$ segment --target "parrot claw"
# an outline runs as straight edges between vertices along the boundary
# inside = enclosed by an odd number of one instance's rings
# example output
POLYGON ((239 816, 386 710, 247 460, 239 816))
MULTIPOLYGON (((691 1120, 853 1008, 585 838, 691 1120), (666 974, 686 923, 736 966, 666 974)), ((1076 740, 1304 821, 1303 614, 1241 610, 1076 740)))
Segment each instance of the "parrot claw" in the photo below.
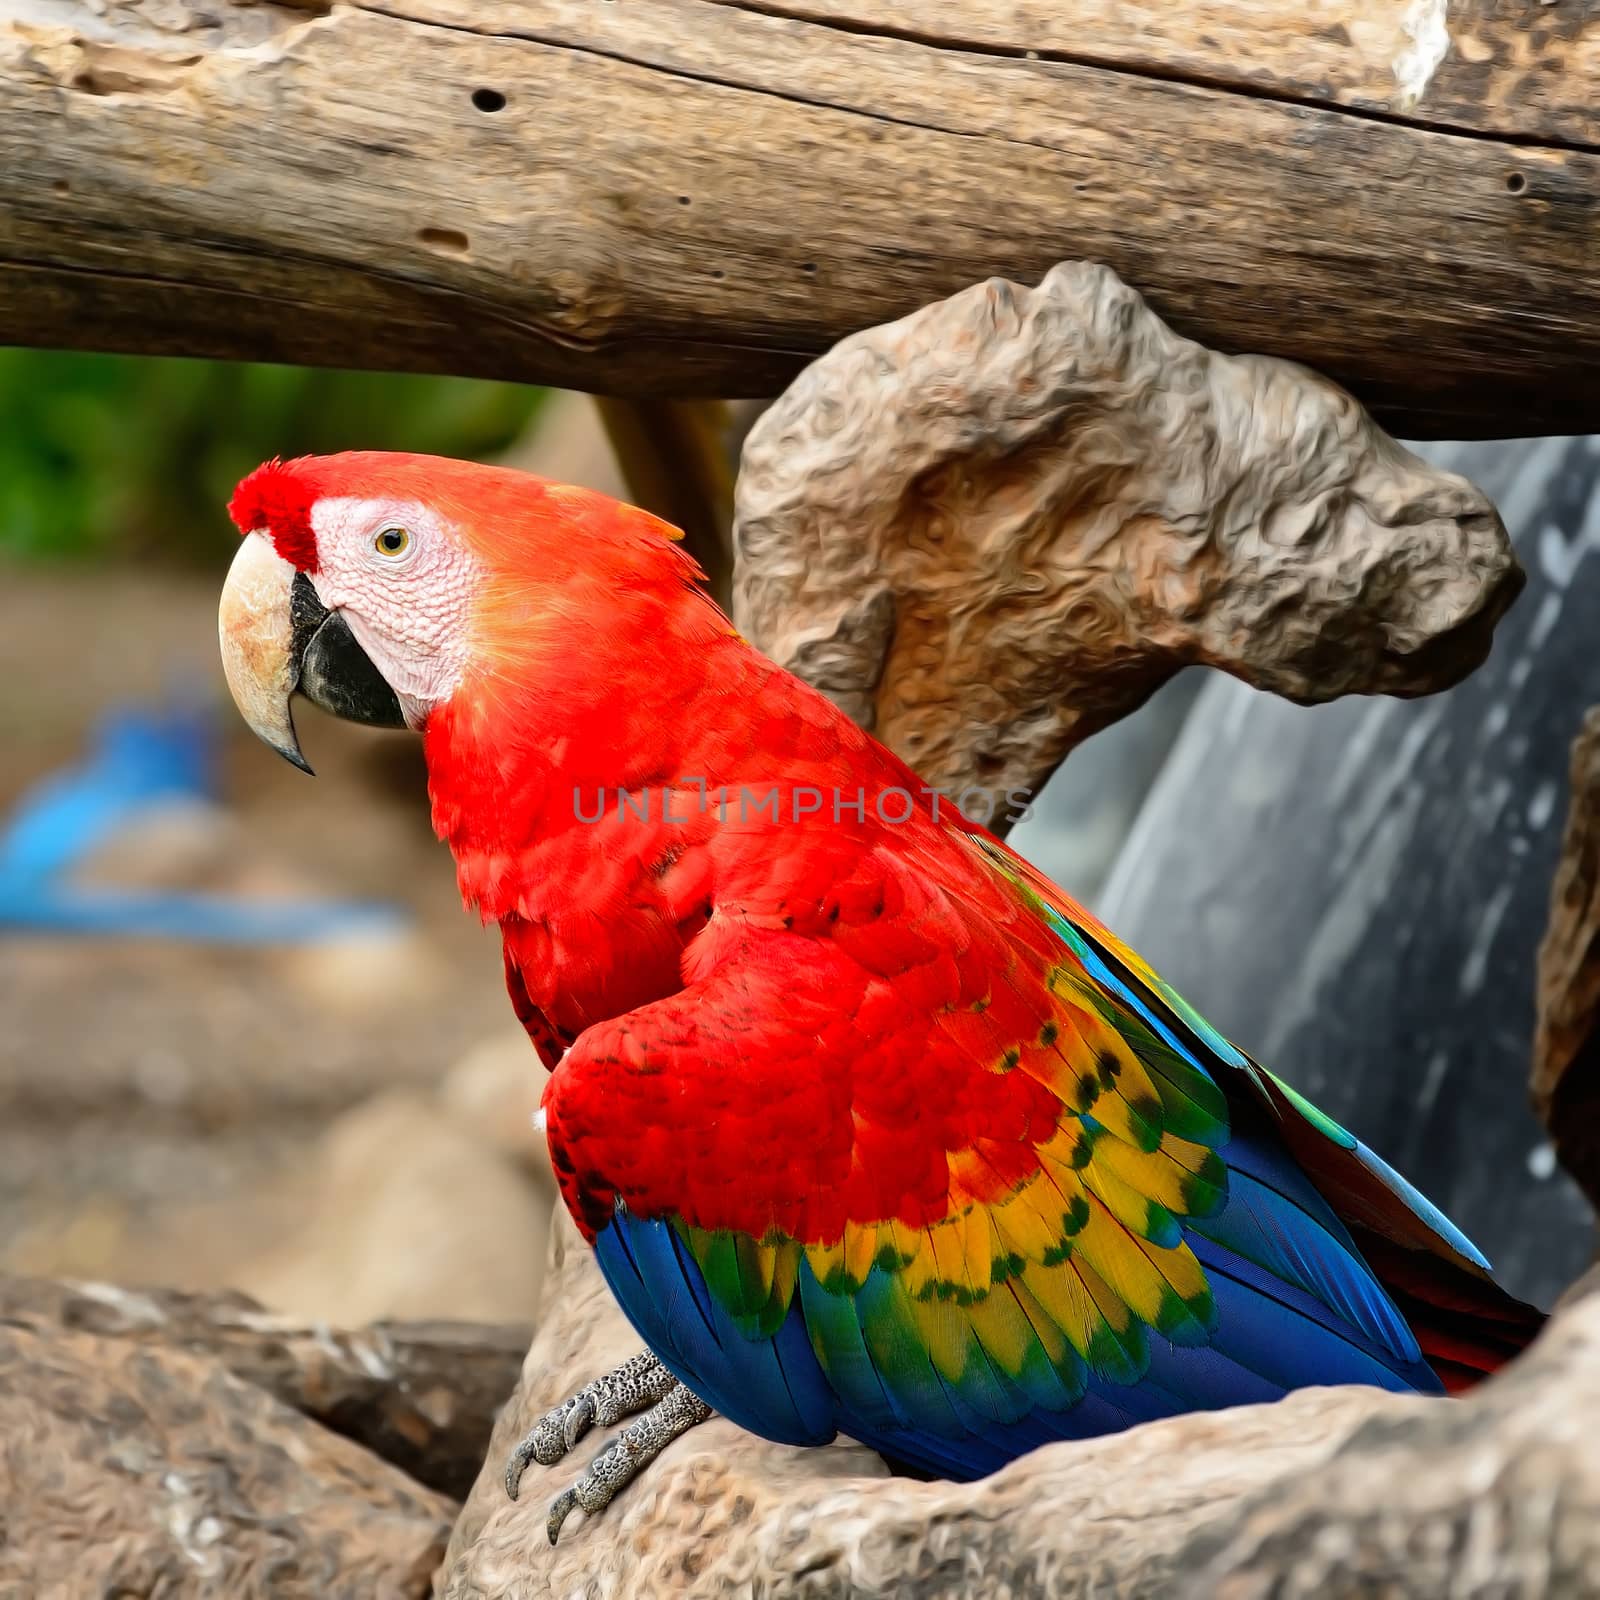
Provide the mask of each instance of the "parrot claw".
POLYGON ((549 1543, 553 1547, 557 1544, 562 1526, 579 1500, 577 1488, 569 1487, 553 1500, 548 1512, 546 1528, 549 1543))
POLYGON ((579 1438, 586 1432, 596 1419, 596 1407, 592 1394, 586 1389, 571 1399, 561 1426, 564 1447, 554 1459, 558 1459, 575 1446, 579 1438))
POLYGON ((678 1381, 650 1352, 643 1351, 587 1385, 545 1414, 519 1443, 508 1460, 504 1480, 508 1497, 516 1501, 523 1472, 533 1462, 549 1467, 564 1458, 593 1425, 610 1426, 664 1400, 679 1387, 678 1381))
POLYGON ((580 1478, 551 1502, 545 1526, 550 1545, 556 1545, 562 1528, 575 1508, 592 1517, 605 1509, 620 1490, 653 1461, 670 1442, 711 1416, 712 1408, 676 1381, 672 1390, 603 1446, 580 1478))

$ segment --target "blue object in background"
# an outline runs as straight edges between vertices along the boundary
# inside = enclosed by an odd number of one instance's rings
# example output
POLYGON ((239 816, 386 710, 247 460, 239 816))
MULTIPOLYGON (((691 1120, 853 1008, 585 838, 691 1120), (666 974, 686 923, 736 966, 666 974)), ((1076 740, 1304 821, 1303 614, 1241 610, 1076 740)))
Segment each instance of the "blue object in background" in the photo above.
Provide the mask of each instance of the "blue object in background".
POLYGON ((0 883, 46 878, 70 867, 152 803, 175 798, 213 799, 216 792, 210 723, 201 711, 181 707, 165 713, 129 706, 109 713, 92 735, 90 754, 77 766, 43 780, 22 797, 0 839, 0 883))
POLYGON ((95 730, 88 755, 76 766, 46 778, 23 796, 0 832, 0 929, 167 938, 219 943, 298 943, 355 933, 392 932, 404 921, 398 908, 371 903, 323 900, 250 901, 216 894, 78 888, 65 879, 74 866, 131 821, 174 800, 216 800, 215 729, 207 710, 189 703, 165 710, 127 705, 113 710, 95 730))

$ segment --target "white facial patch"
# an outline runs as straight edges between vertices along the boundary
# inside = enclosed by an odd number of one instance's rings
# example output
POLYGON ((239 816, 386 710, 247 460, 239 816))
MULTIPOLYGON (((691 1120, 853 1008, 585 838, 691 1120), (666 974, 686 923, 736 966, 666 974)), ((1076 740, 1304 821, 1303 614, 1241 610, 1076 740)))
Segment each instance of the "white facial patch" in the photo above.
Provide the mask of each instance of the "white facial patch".
POLYGON ((318 550, 318 570, 310 578, 325 607, 341 610, 354 637, 396 694, 409 723, 419 727, 430 709, 454 693, 467 660, 467 615, 479 568, 465 545, 432 509, 417 501, 330 497, 315 502, 310 519, 318 550))

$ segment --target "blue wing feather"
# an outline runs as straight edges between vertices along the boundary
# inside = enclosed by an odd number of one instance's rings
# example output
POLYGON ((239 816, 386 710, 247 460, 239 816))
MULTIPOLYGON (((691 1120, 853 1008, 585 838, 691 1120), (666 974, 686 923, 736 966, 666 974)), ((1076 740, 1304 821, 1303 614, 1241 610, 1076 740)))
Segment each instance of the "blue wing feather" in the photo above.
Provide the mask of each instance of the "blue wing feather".
POLYGON ((1081 1391, 1064 1409, 1048 1406, 989 1366, 977 1384, 948 1384, 920 1347, 910 1351, 888 1301, 899 1287, 877 1268, 857 1296, 824 1290, 803 1259, 787 1317, 773 1335, 754 1339, 721 1309, 672 1225, 619 1212, 595 1242, 602 1271, 635 1328, 670 1369, 719 1412, 762 1436, 794 1444, 819 1444, 841 1431, 904 1465, 954 1478, 976 1477, 1045 1442, 1092 1437, 1165 1416, 1277 1399, 1291 1387, 1355 1381, 1401 1391, 1438 1392, 1439 1382, 1419 1356, 1406 1361, 1318 1298, 1186 1224, 1185 1233, 1209 1275, 1217 1303, 1217 1326, 1209 1347, 1180 1346, 1152 1338, 1148 1370, 1138 1384, 1119 1384, 1089 1373, 1081 1391), (875 1354, 861 1325, 876 1318, 879 1335, 898 1343, 875 1354))
POLYGON ((821 1444, 834 1437, 836 1398, 811 1350, 796 1299, 778 1332, 767 1338, 748 1338, 709 1293, 698 1267, 680 1244, 672 1225, 619 1213, 595 1239, 602 1272, 628 1318, 668 1368, 714 1408, 752 1431, 787 1444, 821 1444))

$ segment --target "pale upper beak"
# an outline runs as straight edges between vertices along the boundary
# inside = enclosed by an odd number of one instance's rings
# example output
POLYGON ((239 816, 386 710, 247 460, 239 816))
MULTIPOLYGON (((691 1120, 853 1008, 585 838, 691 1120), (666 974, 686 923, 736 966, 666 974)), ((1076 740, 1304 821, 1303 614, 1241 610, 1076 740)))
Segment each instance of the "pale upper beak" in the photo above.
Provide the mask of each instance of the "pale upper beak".
POLYGON ((326 609, 310 579, 277 554, 266 535, 254 532, 243 539, 224 586, 219 609, 219 638, 225 678, 242 716, 259 738, 307 774, 313 770, 301 752, 291 712, 291 698, 296 692, 343 719, 396 729, 406 726, 398 698, 362 650, 339 612, 326 609))

